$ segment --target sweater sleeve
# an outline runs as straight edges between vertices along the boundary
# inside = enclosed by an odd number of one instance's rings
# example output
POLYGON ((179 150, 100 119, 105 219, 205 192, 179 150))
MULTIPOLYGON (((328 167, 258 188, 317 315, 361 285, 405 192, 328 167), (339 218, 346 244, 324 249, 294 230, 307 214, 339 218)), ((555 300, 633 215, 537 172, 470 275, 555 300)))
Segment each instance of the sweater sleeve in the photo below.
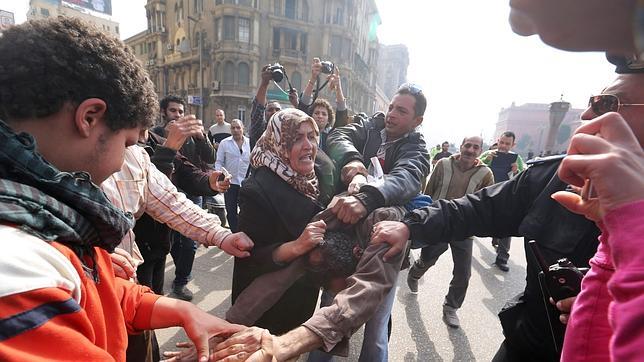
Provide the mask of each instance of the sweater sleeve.
POLYGON ((640 201, 625 205, 609 212, 604 219, 604 225, 608 235, 607 241, 610 247, 615 268, 615 272, 608 283, 608 289, 613 298, 610 308, 611 325, 613 330, 610 347, 611 361, 632 361, 641 359, 641 352, 644 345, 644 310, 642 306, 644 302, 644 249, 642 245, 644 230, 644 199, 640 201))

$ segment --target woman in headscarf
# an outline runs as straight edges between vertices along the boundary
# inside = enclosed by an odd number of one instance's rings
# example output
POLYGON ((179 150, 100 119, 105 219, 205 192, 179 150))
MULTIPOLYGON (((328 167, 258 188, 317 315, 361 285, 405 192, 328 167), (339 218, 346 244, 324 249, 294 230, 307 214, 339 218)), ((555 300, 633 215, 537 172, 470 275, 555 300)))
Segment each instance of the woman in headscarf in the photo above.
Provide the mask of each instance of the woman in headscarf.
MULTIPOLYGON (((232 304, 241 292, 258 276, 283 268, 295 259, 313 249, 322 241, 326 227, 324 221, 309 222, 324 207, 318 201, 320 194, 315 168, 315 162, 319 141, 319 130, 313 118, 296 109, 285 109, 272 116, 263 135, 258 141, 251 154, 252 175, 243 183, 239 196, 239 228, 256 243, 249 258, 235 260, 232 288, 232 304)), ((284 333, 302 324, 313 314, 317 303, 319 288, 305 276, 295 282, 284 294, 277 303, 258 320, 256 325, 268 329, 274 334, 284 333)))

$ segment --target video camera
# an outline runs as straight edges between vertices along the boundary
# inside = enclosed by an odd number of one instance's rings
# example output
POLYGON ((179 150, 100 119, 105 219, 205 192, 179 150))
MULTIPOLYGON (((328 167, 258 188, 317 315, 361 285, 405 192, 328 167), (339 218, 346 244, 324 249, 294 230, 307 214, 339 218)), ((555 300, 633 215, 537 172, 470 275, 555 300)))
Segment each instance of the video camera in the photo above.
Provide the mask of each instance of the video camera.
POLYGON ((548 294, 555 302, 564 299, 578 295, 581 289, 581 282, 584 276, 582 270, 573 265, 567 258, 561 258, 554 264, 548 266, 535 241, 531 239, 528 243, 540 266, 541 270, 539 274, 539 282, 548 294))

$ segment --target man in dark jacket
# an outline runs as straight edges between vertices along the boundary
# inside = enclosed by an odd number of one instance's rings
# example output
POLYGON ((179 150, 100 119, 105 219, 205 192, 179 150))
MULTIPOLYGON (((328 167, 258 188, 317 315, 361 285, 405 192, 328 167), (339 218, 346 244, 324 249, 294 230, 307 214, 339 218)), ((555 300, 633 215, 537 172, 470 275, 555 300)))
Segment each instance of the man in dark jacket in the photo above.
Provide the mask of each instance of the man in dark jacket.
MULTIPOLYGON (((376 225, 372 242, 402 242, 411 239, 413 249, 473 235, 487 237, 523 236, 526 241, 535 240, 548 264, 553 264, 559 259, 565 257, 578 267, 586 267, 596 249, 599 232, 594 223, 565 209, 549 196, 557 191, 565 190, 568 186, 555 175, 563 155, 538 161, 518 176, 504 183, 497 184, 455 200, 438 200, 433 205, 415 210, 405 216, 403 223, 383 223, 376 225)), ((538 279, 539 266, 532 252, 526 249, 527 267, 526 287, 523 293, 508 302, 499 315, 506 338, 493 361, 558 361, 565 328, 559 321, 559 314, 542 293, 538 279)))

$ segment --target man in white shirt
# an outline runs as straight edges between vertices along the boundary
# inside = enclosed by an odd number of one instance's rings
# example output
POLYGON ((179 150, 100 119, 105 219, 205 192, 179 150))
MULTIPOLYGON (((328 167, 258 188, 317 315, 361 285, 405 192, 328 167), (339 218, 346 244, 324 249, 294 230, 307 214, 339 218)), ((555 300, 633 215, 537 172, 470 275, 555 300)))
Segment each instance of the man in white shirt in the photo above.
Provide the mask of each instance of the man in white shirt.
POLYGON ((243 131, 243 123, 238 119, 233 119, 230 124, 232 136, 222 140, 218 148, 215 166, 216 170, 221 171, 225 168, 232 176, 230 187, 224 195, 226 208, 227 220, 232 232, 238 232, 237 210, 238 208, 238 195, 242 180, 245 178, 248 170, 250 158, 250 142, 248 137, 244 136, 243 131))
POLYGON ((208 135, 212 143, 215 150, 217 150, 221 141, 231 135, 231 124, 225 121, 225 112, 221 109, 215 109, 215 123, 210 127, 208 131, 208 135))

